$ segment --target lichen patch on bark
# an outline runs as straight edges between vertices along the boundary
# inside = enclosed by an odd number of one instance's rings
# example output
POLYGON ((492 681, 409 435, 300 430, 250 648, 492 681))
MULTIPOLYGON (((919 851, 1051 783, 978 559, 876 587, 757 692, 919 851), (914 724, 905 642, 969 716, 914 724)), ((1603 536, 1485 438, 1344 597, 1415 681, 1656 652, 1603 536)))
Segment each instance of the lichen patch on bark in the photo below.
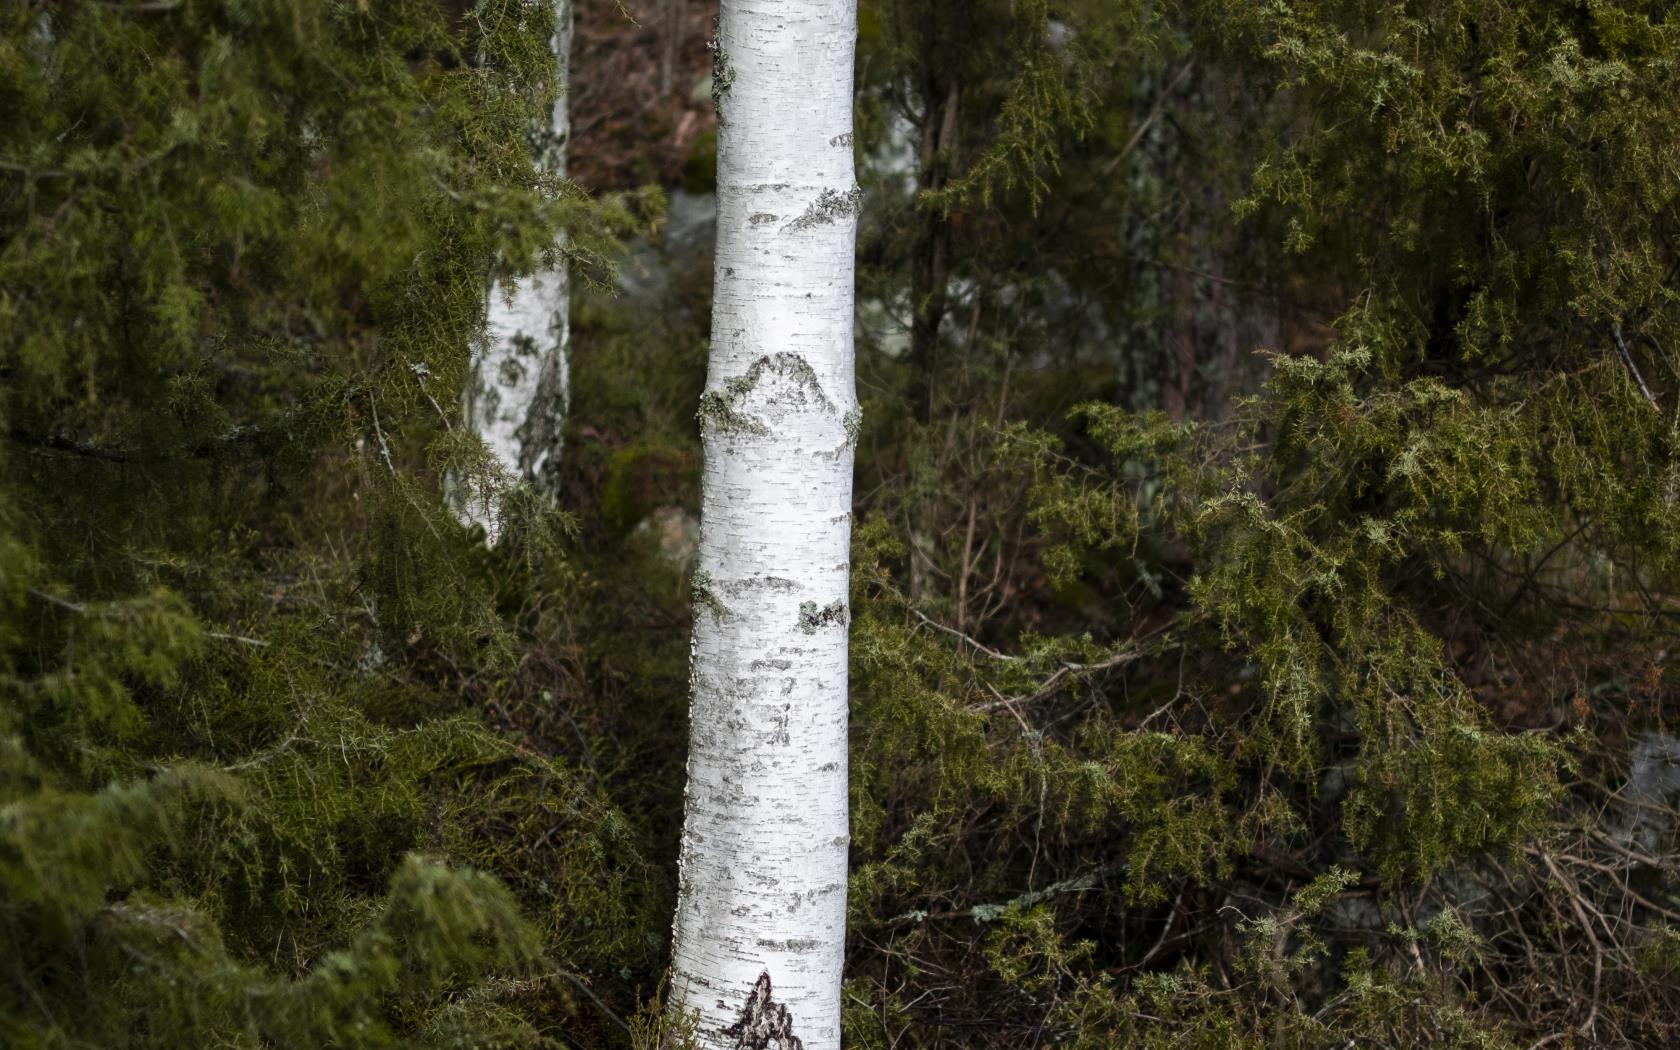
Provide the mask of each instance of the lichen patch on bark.
POLYGON ((711 96, 720 118, 722 118, 722 100, 733 84, 736 76, 736 71, 730 63, 728 53, 722 48, 720 20, 714 16, 713 25, 713 36, 706 45, 713 55, 711 96))
POLYGON ((814 601, 805 601, 800 605, 799 626, 804 634, 815 634, 818 629, 829 624, 847 625, 848 619, 847 610, 844 601, 837 600, 819 608, 814 601))
POLYGON ((712 574, 703 569, 696 569, 691 578, 691 596, 696 610, 703 609, 720 619, 726 619, 729 615, 728 607, 717 594, 717 584, 712 574))
POLYGON ((862 190, 854 185, 849 191, 842 192, 831 189, 822 190, 816 201, 809 205, 804 213, 782 228, 782 232, 798 232, 819 225, 834 223, 840 219, 856 214, 862 207, 862 190))

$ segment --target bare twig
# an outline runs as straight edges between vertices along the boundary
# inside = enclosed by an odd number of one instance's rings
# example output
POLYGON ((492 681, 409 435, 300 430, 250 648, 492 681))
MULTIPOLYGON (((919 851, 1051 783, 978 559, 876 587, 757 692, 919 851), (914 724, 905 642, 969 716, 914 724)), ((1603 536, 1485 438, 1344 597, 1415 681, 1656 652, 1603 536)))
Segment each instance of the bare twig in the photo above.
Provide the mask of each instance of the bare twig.
POLYGON ((1134 131, 1120 151, 1105 166, 1103 172, 1104 176, 1112 174, 1121 162, 1141 141, 1143 137, 1160 117, 1167 100, 1194 68, 1194 59, 1184 63, 1161 92, 1157 96, 1150 112, 1134 131))
POLYGON ((272 644, 266 640, 216 631, 207 631, 205 636, 217 640, 232 642, 254 647, 267 648, 272 644))
POLYGON ((29 595, 56 607, 84 616, 88 612, 85 605, 67 600, 32 587, 26 591, 29 595))
POLYGON ((1562 872, 1548 854, 1542 852, 1540 856, 1544 864, 1559 882, 1560 886, 1568 896, 1570 906, 1594 950, 1592 995, 1588 1016, 1576 1029, 1581 1035, 1590 1037, 1598 1015, 1602 980, 1604 950, 1593 928, 1593 924, 1582 904, 1578 888, 1562 872))
POLYGON ((629 1024, 615 1011, 610 1007, 579 977, 567 971, 561 970, 555 972, 557 976, 564 978, 585 994, 597 1008, 611 1020, 614 1024, 628 1035, 635 1036, 629 1024))
POLYGON ((1641 375, 1627 346, 1620 325, 1613 328, 1614 339, 1622 361, 1644 396, 1654 409, 1660 411, 1657 400, 1641 375))
POLYGON ((1020 657, 1003 653, 978 641, 968 634, 932 619, 918 610, 911 610, 921 623, 957 638, 970 646, 975 650, 995 660, 1012 662, 1020 660, 1020 657))

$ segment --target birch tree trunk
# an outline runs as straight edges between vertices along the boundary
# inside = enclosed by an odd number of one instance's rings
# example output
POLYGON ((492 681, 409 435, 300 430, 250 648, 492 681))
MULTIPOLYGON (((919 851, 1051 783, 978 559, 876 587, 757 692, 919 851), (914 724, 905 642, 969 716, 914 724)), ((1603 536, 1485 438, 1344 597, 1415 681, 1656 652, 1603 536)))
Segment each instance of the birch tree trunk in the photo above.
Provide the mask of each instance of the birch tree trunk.
POLYGON ((672 1009, 696 1020, 701 1047, 834 1050, 839 1038, 847 863, 847 608, 853 448, 858 427, 852 346, 854 249, 858 203, 851 144, 856 0, 723 0, 714 57, 714 91, 719 101, 718 212, 713 326, 707 387, 699 411, 704 447, 702 521, 691 661, 691 732, 672 980, 672 1009))
MULTIPOLYGON (((545 484, 557 466, 569 401, 569 277, 563 259, 553 269, 542 268, 507 285, 493 280, 488 295, 486 345, 474 364, 463 394, 464 420, 486 445, 494 460, 497 476, 457 486, 456 504, 463 523, 484 525, 489 543, 495 543, 501 528, 501 496, 509 483, 545 484)), ((568 85, 573 22, 572 0, 555 0, 555 32, 550 41, 560 87, 548 120, 532 132, 538 166, 564 177, 570 128, 568 85)))

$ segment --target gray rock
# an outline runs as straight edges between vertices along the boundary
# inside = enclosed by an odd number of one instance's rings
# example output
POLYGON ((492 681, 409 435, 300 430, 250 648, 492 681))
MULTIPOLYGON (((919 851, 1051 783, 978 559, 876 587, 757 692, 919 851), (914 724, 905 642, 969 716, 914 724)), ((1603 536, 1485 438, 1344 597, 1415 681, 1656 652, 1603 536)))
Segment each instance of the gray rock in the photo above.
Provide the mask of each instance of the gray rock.
POLYGON ((655 509, 634 527, 631 534, 631 542, 651 548, 659 561, 681 574, 685 574, 692 569, 698 557, 699 523, 696 517, 683 508, 675 506, 663 506, 655 509))

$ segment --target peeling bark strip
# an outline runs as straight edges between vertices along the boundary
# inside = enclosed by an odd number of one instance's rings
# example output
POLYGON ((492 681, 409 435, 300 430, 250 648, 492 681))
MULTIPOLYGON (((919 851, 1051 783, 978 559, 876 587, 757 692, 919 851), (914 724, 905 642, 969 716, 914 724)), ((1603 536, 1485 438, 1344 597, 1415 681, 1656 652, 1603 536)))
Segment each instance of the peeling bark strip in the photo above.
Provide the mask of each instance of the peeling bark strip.
POLYGON ((786 1006, 773 1001, 770 974, 763 971, 749 996, 736 1023, 723 1030, 724 1035, 734 1038, 734 1050, 767 1050, 772 1039, 776 1041, 779 1050, 803 1050, 803 1042, 791 1032, 792 1019, 786 1006))
POLYGON ((707 386, 698 411, 704 447, 702 530, 694 596, 689 764, 673 957, 671 1010, 690 1017, 705 1050, 838 1050, 847 867, 847 620, 852 462, 858 426, 852 343, 854 256, 858 204, 851 141, 856 0, 723 0, 714 53, 719 96, 727 92, 718 148, 718 229, 712 339, 707 386))
MULTIPOLYGON (((564 423, 569 407, 569 277, 563 261, 553 269, 540 269, 506 286, 494 281, 489 289, 485 341, 474 362, 463 393, 463 420, 487 446, 502 476, 486 481, 456 478, 452 495, 463 523, 484 525, 489 543, 495 543, 501 528, 501 497, 508 483, 546 483, 557 463, 564 423)), ((571 0, 556 0, 555 31, 550 41, 560 90, 547 121, 532 129, 532 148, 540 167, 564 176, 570 124, 567 84, 573 25, 571 0)))

